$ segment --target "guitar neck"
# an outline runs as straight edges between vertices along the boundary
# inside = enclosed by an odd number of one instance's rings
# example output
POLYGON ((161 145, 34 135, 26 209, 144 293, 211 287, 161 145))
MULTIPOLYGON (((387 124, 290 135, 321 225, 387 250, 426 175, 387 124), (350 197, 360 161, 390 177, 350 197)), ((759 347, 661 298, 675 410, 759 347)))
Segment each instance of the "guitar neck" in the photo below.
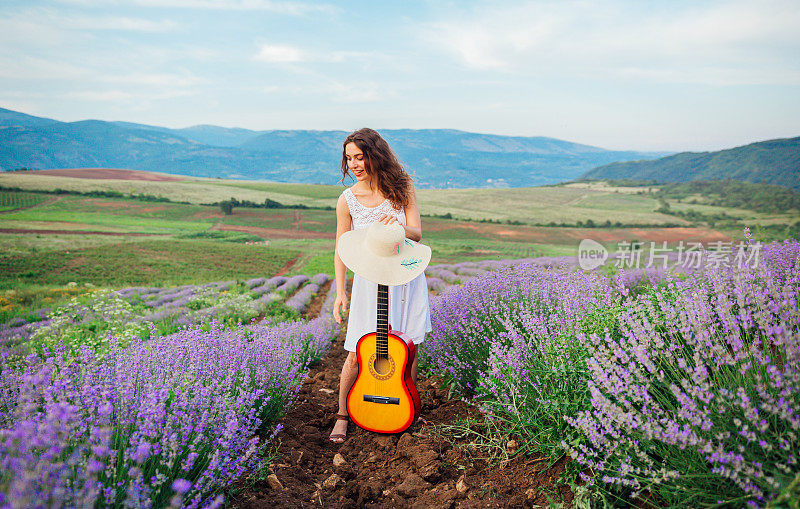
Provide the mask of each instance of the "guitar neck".
POLYGON ((376 343, 376 353, 377 357, 388 358, 388 285, 378 284, 377 307, 376 343))

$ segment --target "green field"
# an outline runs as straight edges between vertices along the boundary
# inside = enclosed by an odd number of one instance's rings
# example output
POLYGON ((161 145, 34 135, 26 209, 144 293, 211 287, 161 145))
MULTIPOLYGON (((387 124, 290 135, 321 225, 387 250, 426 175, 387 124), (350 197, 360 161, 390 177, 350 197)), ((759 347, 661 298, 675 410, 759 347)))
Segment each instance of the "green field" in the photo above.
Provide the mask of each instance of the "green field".
MULTIPOLYGON (((417 190, 422 215, 443 215, 449 213, 456 218, 478 220, 518 221, 531 224, 562 223, 574 224, 578 221, 594 220, 655 225, 683 221, 655 212, 659 204, 654 198, 624 192, 616 188, 603 189, 553 186, 549 187, 506 189, 489 189, 417 190)), ((0 186, 47 190, 61 189, 81 192, 100 191, 114 191, 126 194, 147 194, 197 204, 217 202, 233 198, 262 204, 266 198, 287 205, 305 205, 311 207, 333 207, 344 186, 324 186, 189 178, 184 182, 162 182, 103 180, 18 174, 0 174, 0 186)))
MULTIPOLYGON (((506 221, 544 225, 551 223, 573 225, 590 220, 597 224, 605 222, 644 225, 689 224, 685 219, 657 211, 661 205, 652 191, 658 188, 614 186, 599 182, 538 187, 499 189, 444 189, 440 190, 418 189, 418 196, 421 214, 428 216, 449 214, 457 219, 506 221)), ((336 201, 344 186, 294 184, 187 177, 185 181, 169 182, 130 180, 107 180, 59 177, 13 172, 0 173, 0 186, 34 190, 51 190, 59 189, 82 192, 113 191, 125 194, 148 195, 167 198, 172 201, 199 205, 232 199, 261 203, 268 199, 287 205, 304 205, 310 207, 335 207, 336 201)), ((725 213, 758 224, 768 224, 776 219, 775 215, 761 214, 738 208, 686 203, 688 200, 667 200, 674 210, 698 209, 707 214, 725 213)), ((797 210, 790 214, 779 215, 778 221, 789 221, 800 218, 797 210)), ((187 210, 179 209, 172 218, 184 221, 187 210)), ((149 215, 160 220, 169 219, 170 213, 149 215)), ((238 218, 232 224, 253 225, 238 218)))
POLYGON ((70 282, 89 283, 99 286, 121 287, 128 285, 164 286, 173 285, 192 284, 231 279, 246 279, 262 276, 271 276, 299 255, 298 251, 259 245, 232 244, 209 241, 145 240, 146 241, 104 245, 65 250, 50 250, 26 255, 0 256, 0 289, 17 289, 29 286, 54 285, 64 285, 70 282))
POLYGON ((234 225, 264 228, 289 229, 294 227, 297 217, 306 230, 323 232, 335 230, 335 215, 333 211, 314 209, 293 210, 289 209, 259 209, 237 208, 234 215, 225 216, 218 207, 175 203, 153 203, 121 198, 100 198, 69 195, 63 195, 56 201, 42 206, 4 214, 0 218, 0 228, 15 228, 17 224, 27 223, 29 228, 51 229, 55 223, 63 223, 64 229, 153 234, 180 234, 190 232, 207 231, 215 225, 234 225))
POLYGON ((0 187, 18 187, 25 190, 45 190, 52 191, 58 189, 81 192, 100 191, 114 191, 126 194, 150 195, 168 198, 172 201, 200 204, 224 201, 234 197, 239 200, 263 203, 266 198, 288 205, 303 205, 317 207, 335 206, 336 199, 343 188, 336 186, 320 186, 242 181, 188 177, 183 181, 106 180, 27 174, 20 172, 0 172, 0 187))
MULTIPOLYGON (((653 197, 633 193, 627 188, 574 185, 507 189, 483 189, 417 190, 421 215, 443 215, 449 213, 458 219, 516 221, 531 224, 563 223, 570 224, 588 220, 644 224, 682 223, 681 220, 655 212, 659 205, 653 197)), ((188 176, 184 182, 157 182, 85 179, 14 173, 0 175, 0 186, 45 190, 62 189, 81 192, 98 191, 114 191, 126 194, 145 194, 197 204, 217 202, 232 198, 261 204, 266 198, 287 205, 304 205, 312 207, 335 207, 336 201, 345 186, 325 186, 193 178, 188 176)))
MULTIPOLYGON (((8 173, 0 175, 0 185, 40 190, 71 189, 85 193, 114 191, 126 194, 164 196, 176 202, 160 202, 114 197, 5 191, 0 193, 7 207, 26 207, 0 213, 0 289, 66 284, 71 281, 108 285, 171 284, 271 275, 291 260, 295 260, 288 273, 333 273, 335 212, 329 209, 257 208, 235 207, 232 215, 224 215, 219 207, 199 203, 232 199, 262 203, 267 198, 283 203, 333 207, 342 187, 190 178, 182 182, 100 180, 8 173)), ((669 224, 692 226, 686 218, 655 211, 663 205, 654 197, 658 190, 645 187, 619 187, 597 182, 532 188, 490 189, 417 190, 423 221, 423 241, 433 249, 433 264, 472 260, 574 255, 581 238, 593 238, 610 247, 621 241, 678 240, 704 241, 726 236, 741 239, 743 226, 775 236, 798 220, 797 212, 774 214, 701 203, 689 203, 692 199, 668 200, 669 210, 679 213, 694 210, 715 224, 695 223, 700 228, 663 228, 658 225, 669 224)))
POLYGON ((45 201, 47 197, 34 193, 0 191, 0 212, 33 206, 45 201))

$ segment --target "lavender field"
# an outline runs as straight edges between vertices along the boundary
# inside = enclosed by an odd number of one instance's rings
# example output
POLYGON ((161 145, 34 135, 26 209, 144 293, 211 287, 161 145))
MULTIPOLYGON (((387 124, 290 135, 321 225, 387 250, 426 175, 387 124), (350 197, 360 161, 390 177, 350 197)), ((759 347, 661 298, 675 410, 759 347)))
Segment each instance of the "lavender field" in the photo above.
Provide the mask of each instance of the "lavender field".
POLYGON ((118 291, 100 290, 54 310, 39 309, 31 322, 17 318, 2 326, 0 383, 0 507, 66 506, 216 507, 223 503, 219 491, 246 471, 258 473, 264 469, 270 440, 259 440, 258 435, 278 433, 274 422, 289 404, 304 379, 307 367, 324 357, 339 329, 331 314, 334 293, 329 292, 318 316, 304 321, 298 318, 329 278, 325 275, 278 277, 167 288, 128 288, 118 291))
POLYGON ((0 325, 0 507, 69 506, 172 507, 220 507, 225 487, 245 474, 257 477, 269 467, 271 440, 280 430, 274 423, 291 404, 310 366, 325 356, 340 328, 331 315, 336 284, 331 284, 318 316, 302 316, 330 278, 324 274, 270 277, 173 287, 136 287, 88 290, 55 309, 38 308, 0 325))
MULTIPOLYGON (((521 444, 516 454, 544 453, 555 459, 567 455, 572 458, 571 482, 583 489, 592 505, 626 505, 640 497, 659 507, 763 507, 797 499, 800 470, 797 462, 800 426, 799 243, 765 245, 757 266, 719 265, 687 271, 671 269, 619 270, 610 264, 592 271, 579 270, 574 258, 542 258, 432 265, 426 270, 434 329, 421 350, 423 371, 441 376, 452 392, 475 403, 501 439, 516 438, 521 444)), ((225 487, 245 475, 257 477, 267 470, 276 420, 291 405, 308 367, 324 357, 339 329, 331 314, 334 292, 329 291, 318 317, 302 314, 328 281, 327 274, 228 281, 164 288, 136 287, 88 292, 55 309, 38 309, 0 325, 0 506, 220 507, 225 487)))
MULTIPOLYGON (((482 410, 499 434, 521 440, 520 453, 536 451, 555 459, 566 454, 575 460, 574 483, 589 488, 592 504, 627 506, 639 498, 659 507, 796 507, 800 494, 800 369, 800 310, 800 242, 789 241, 764 245, 758 265, 719 264, 694 270, 576 271, 574 260, 533 260, 474 277, 461 286, 448 288, 432 300, 433 330, 422 352, 425 368, 442 376, 453 392, 469 398, 482 410)), ((439 271, 441 281, 459 277, 448 267, 439 271)))

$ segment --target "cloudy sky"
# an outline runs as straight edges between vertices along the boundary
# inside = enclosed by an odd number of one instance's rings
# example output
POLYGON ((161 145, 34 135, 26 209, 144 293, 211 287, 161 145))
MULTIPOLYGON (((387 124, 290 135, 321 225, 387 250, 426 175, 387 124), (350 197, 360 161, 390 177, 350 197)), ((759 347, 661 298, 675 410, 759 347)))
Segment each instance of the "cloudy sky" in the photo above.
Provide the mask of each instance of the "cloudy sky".
POLYGON ((772 138, 800 136, 800 0, 716 1, 547 1, 519 2, 399 0, 395 1, 295 2, 260 0, 3 0, 0 4, 0 107, 67 121, 87 119, 121 120, 174 127, 208 124, 255 129, 449 128, 508 135, 547 136, 614 149, 661 150, 715 150, 772 138))

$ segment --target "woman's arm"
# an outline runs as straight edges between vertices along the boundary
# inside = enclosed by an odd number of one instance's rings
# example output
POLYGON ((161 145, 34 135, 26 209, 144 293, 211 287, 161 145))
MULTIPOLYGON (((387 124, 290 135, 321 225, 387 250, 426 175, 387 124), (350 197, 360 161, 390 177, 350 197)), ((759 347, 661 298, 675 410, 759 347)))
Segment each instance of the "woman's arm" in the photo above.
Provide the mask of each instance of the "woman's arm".
POLYGON ((410 199, 409 203, 405 208, 406 221, 407 223, 404 227, 406 231, 406 237, 417 242, 420 242, 422 237, 421 226, 421 220, 418 208, 415 187, 412 181, 410 184, 410 199))
MULTIPOLYGON (((405 207, 406 223, 404 226, 406 238, 420 243, 422 237, 421 228, 421 221, 416 198, 415 188, 412 181, 410 185, 410 199, 409 204, 405 207)), ((384 214, 381 218, 380 221, 387 225, 398 221, 393 215, 384 214)))
POLYGON ((337 223, 336 241, 334 252, 334 264, 337 294, 333 309, 333 316, 337 323, 341 323, 341 318, 339 308, 341 306, 341 312, 347 311, 348 307, 348 301, 346 293, 346 282, 347 268, 340 258, 336 249, 340 236, 351 229, 351 217, 349 212, 349 208, 343 195, 338 198, 336 209, 337 223))

